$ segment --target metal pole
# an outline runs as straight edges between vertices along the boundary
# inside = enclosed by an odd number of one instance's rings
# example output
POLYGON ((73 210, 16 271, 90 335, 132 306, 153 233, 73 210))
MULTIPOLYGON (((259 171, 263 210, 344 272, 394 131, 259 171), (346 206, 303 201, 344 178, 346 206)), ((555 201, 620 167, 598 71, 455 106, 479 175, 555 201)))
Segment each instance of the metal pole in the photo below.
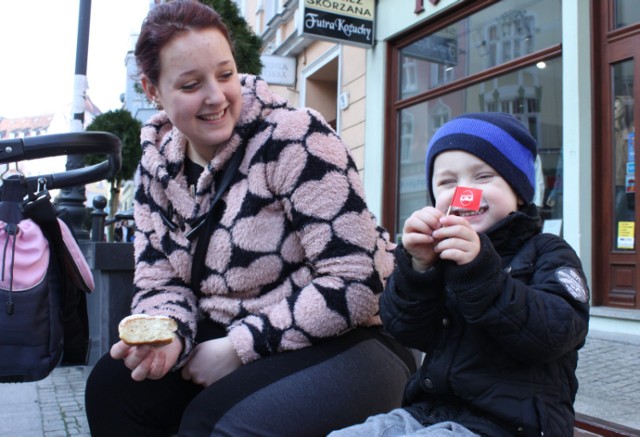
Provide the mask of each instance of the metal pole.
MULTIPOLYGON (((84 130, 84 119, 87 84, 86 76, 88 52, 91 8, 91 0, 80 0, 78 26, 75 73, 74 92, 72 107, 72 119, 70 125, 70 132, 79 132, 84 130)), ((86 198, 84 185, 62 189, 58 208, 66 211, 66 218, 79 240, 89 240, 89 233, 83 226, 87 215, 87 211, 84 205, 86 198)), ((84 160, 82 155, 67 155, 66 171, 84 167, 84 160)))

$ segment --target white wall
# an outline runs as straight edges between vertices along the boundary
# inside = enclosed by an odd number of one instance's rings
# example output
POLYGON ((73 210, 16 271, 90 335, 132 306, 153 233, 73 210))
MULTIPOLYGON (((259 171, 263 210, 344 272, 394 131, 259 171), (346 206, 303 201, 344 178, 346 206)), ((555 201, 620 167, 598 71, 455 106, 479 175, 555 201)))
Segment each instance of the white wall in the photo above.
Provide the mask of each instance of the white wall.
POLYGON ((592 175, 591 167, 592 159, 591 153, 592 135, 591 123, 592 117, 590 23, 590 3, 582 0, 562 0, 563 88, 563 162, 564 168, 563 203, 563 236, 576 251, 582 260, 589 284, 591 284, 592 245, 591 241, 592 229, 592 203, 591 199, 592 175))

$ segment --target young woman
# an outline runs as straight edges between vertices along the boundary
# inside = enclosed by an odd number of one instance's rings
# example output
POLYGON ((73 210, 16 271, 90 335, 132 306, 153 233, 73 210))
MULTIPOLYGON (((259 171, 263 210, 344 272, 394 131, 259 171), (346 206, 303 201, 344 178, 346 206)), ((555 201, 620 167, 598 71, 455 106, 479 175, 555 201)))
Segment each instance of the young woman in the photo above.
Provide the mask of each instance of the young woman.
POLYGON ((296 109, 269 90, 266 83, 254 76, 238 74, 228 33, 217 12, 195 1, 181 0, 155 6, 143 23, 135 53, 147 97, 163 109, 142 128, 143 156, 138 170, 135 203, 135 290, 131 313, 169 316, 179 324, 175 340, 163 347, 130 346, 120 341, 97 363, 86 385, 86 409, 92 436, 160 436, 178 432, 179 436, 239 435, 305 436, 321 435, 399 406, 404 386, 415 364, 411 354, 381 331, 377 301, 394 263, 388 237, 365 206, 361 181, 348 150, 320 114, 310 109, 296 109), (188 238, 200 218, 207 213, 233 153, 245 150, 240 166, 214 210, 215 223, 211 234, 188 238), (192 284, 191 271, 197 239, 209 238, 202 281, 192 284))

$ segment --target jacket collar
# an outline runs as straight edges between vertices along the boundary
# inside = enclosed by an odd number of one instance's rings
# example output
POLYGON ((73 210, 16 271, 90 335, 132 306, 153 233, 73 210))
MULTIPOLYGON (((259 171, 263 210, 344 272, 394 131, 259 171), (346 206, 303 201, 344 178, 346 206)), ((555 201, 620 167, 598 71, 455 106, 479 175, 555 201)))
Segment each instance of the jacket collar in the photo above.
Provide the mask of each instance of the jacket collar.
POLYGON ((501 256, 507 256, 512 255, 518 252, 526 242, 541 231, 541 222, 536 205, 532 203, 515 212, 510 214, 502 220, 497 223, 486 232, 494 247, 501 256))

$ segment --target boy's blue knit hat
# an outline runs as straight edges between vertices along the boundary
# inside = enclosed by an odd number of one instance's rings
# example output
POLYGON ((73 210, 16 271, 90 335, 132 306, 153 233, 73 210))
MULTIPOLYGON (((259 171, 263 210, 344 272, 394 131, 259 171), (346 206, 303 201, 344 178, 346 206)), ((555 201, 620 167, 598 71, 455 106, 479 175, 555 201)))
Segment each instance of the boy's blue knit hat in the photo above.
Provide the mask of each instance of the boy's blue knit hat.
POLYGON ((468 113, 455 118, 446 123, 438 129, 431 139, 427 148, 426 165, 427 187, 432 203, 436 204, 432 186, 433 166, 436 156, 443 152, 451 150, 460 150, 472 154, 488 164, 498 172, 512 188, 517 196, 527 203, 531 203, 534 194, 535 180, 535 160, 537 152, 537 145, 536 141, 520 121, 510 114, 498 112, 487 112, 483 113, 468 113))

